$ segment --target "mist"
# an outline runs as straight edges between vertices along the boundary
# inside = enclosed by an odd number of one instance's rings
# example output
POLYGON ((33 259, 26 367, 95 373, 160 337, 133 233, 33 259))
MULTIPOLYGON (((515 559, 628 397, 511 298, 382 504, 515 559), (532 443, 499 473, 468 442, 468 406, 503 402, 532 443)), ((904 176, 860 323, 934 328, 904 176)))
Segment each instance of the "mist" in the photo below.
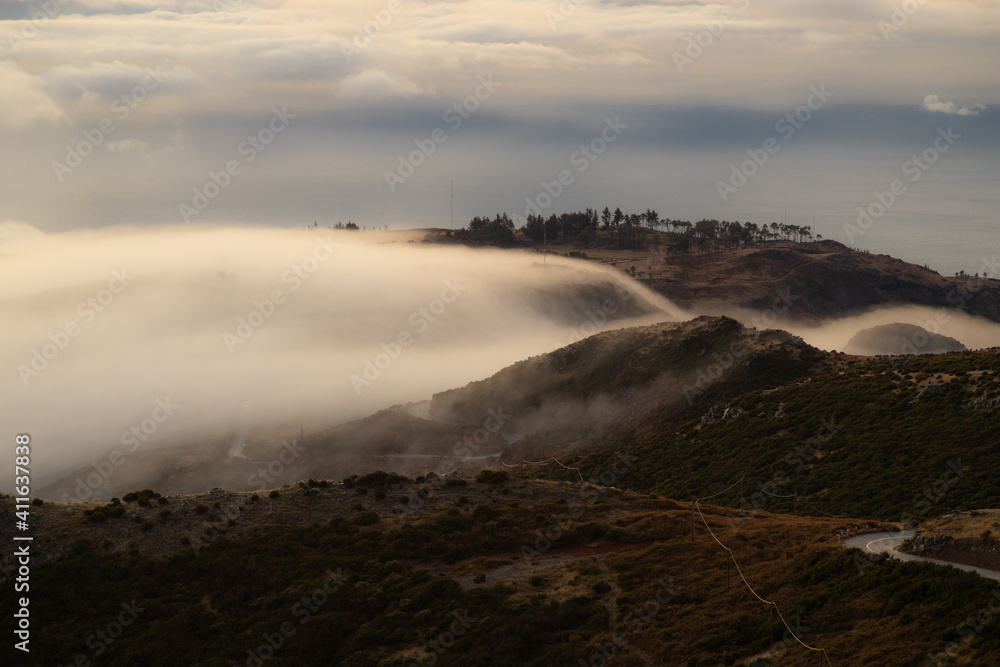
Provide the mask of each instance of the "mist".
MULTIPOLYGON (((116 448, 124 454, 182 443, 190 444, 258 428, 317 430, 489 376, 507 364, 557 348, 601 330, 678 317, 669 302, 616 271, 585 262, 535 254, 423 244, 420 232, 366 232, 248 228, 116 228, 45 235, 20 225, 7 231, 0 249, 0 342, 6 362, 0 385, 0 433, 31 434, 35 488, 116 448), (637 298, 617 300, 626 305, 607 312, 604 307, 622 289, 637 298)), ((12 459, 0 463, 5 480, 12 480, 12 459)))
MULTIPOLYGON (((907 323, 922 327, 928 331, 956 339, 971 350, 1000 346, 1000 324, 980 317, 975 317, 954 309, 919 306, 901 306, 878 309, 854 316, 829 320, 817 327, 807 327, 783 322, 780 327, 802 338, 811 345, 828 351, 843 350, 852 337, 858 332, 875 326, 896 323, 907 323)), ((899 339, 899 355, 921 347, 920 341, 910 341, 899 339)))

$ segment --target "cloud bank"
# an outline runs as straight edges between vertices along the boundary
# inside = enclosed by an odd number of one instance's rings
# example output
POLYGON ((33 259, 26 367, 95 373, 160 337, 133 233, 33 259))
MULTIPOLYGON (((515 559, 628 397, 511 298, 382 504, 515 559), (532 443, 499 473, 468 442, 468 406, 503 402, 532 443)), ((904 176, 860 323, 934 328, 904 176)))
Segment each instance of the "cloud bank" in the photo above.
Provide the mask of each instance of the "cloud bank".
MULTIPOLYGON (((391 404, 426 399, 436 392, 487 376, 510 363, 579 340, 578 326, 593 331, 620 325, 619 316, 670 317, 653 304, 670 305, 626 278, 583 262, 551 260, 543 265, 536 254, 421 246, 402 234, 242 229, 119 229, 17 238, 0 244, 0 346, 5 365, 0 376, 0 431, 30 434, 34 442, 34 483, 38 485, 113 449, 206 442, 233 432, 240 424, 252 428, 301 423, 307 432, 369 414, 391 404), (618 288, 637 295, 622 312, 591 316, 618 288)), ((4 461, 0 469, 9 473, 11 461, 4 461)))

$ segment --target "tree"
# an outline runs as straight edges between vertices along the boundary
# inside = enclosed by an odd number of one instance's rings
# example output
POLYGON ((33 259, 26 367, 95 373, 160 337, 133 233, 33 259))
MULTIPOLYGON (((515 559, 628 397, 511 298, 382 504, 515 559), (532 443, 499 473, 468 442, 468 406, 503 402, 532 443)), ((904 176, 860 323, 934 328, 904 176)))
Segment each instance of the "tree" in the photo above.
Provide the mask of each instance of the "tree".
POLYGON ((544 218, 540 215, 529 214, 522 230, 524 234, 536 242, 542 242, 545 236, 545 223, 544 218))
POLYGON ((546 240, 555 240, 558 236, 560 226, 559 221, 555 214, 552 214, 546 221, 544 227, 546 240))
POLYGON ((608 207, 605 207, 602 212, 601 219, 604 229, 609 229, 611 222, 611 213, 608 207))
POLYGON ((648 227, 653 228, 657 227, 659 224, 659 215, 655 210, 647 209, 644 215, 648 227))

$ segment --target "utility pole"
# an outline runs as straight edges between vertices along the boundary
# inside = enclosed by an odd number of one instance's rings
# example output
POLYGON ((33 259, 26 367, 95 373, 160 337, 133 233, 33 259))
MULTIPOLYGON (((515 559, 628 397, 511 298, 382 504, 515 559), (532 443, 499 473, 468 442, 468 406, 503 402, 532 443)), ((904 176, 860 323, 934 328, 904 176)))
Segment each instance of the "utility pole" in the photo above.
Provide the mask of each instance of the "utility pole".
POLYGON ((451 229, 454 230, 454 183, 451 179, 451 229))
POLYGON ((547 266, 547 227, 543 218, 542 224, 543 226, 543 266, 547 266))
POLYGON ((696 541, 695 540, 695 499, 692 497, 691 514, 692 538, 692 542, 696 541))

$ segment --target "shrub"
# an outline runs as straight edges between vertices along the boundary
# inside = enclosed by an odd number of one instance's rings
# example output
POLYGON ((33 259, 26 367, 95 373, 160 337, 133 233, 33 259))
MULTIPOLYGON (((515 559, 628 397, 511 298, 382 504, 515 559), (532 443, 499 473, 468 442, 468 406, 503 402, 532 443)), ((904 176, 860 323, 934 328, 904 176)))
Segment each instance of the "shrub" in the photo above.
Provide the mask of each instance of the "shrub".
POLYGON ((497 518, 501 515, 499 511, 488 506, 480 504, 482 505, 477 506, 473 512, 473 517, 477 520, 486 522, 497 518))
POLYGON ((278 490, 273 490, 269 492, 269 498, 274 499, 280 498, 280 494, 278 490))
POLYGON ((199 503, 195 508, 195 512, 198 514, 204 514, 208 513, 209 509, 206 505, 199 503))
POLYGON ((355 524, 362 526, 368 526, 376 524, 380 521, 380 515, 374 511, 369 511, 358 516, 354 521, 355 524))
POLYGON ((592 589, 596 595, 603 595, 611 590, 611 586, 607 581, 603 580, 599 580, 592 585, 592 589))
POLYGON ((486 469, 479 471, 476 477, 476 481, 481 483, 496 484, 500 484, 509 481, 510 477, 506 471, 497 471, 486 469))
POLYGON ((615 526, 608 529, 606 536, 606 540, 613 542, 622 542, 626 540, 627 534, 623 528, 615 526))
POLYGON ((591 521, 581 524, 576 528, 576 532, 580 539, 588 542, 597 540, 606 535, 608 531, 608 527, 600 523, 591 521))
POLYGON ((342 535, 350 535, 358 532, 358 528, 342 517, 335 517, 329 522, 335 534, 342 535))

